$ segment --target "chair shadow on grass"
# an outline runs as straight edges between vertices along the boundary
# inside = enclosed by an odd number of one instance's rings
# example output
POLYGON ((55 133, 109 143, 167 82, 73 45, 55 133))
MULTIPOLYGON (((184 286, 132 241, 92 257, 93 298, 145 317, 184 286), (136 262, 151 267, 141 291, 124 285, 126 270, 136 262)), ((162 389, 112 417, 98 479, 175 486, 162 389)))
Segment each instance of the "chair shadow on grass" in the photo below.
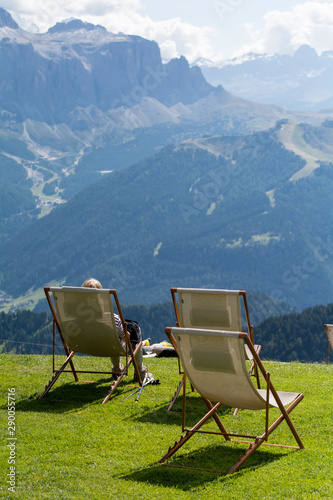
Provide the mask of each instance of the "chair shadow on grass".
POLYGON ((167 462, 172 466, 167 465, 151 464, 145 468, 118 477, 121 479, 130 480, 138 482, 148 483, 152 485, 183 489, 185 492, 191 488, 198 487, 208 482, 215 481, 218 477, 222 481, 235 479, 242 475, 269 464, 284 457, 287 453, 279 451, 276 449, 265 449, 257 450, 243 465, 240 470, 231 475, 225 473, 238 461, 239 457, 246 449, 246 444, 240 443, 236 445, 232 444, 209 445, 196 451, 186 452, 181 450, 167 462), (193 470, 202 468, 210 470, 193 470))
MULTIPOLYGON (((166 411, 169 405, 169 401, 163 403, 158 406, 156 405, 152 408, 142 411, 136 415, 131 417, 132 420, 136 422, 169 425, 180 425, 182 420, 182 402, 181 399, 176 402, 172 411, 166 411)), ((196 424, 200 416, 204 416, 207 411, 207 408, 204 404, 201 398, 191 394, 188 398, 188 403, 186 407, 186 426, 191 427, 196 424)), ((223 405, 218 412, 219 416, 232 415, 234 410, 231 408, 223 405)))
MULTIPOLYGON (((69 411, 81 410, 84 406, 101 404, 106 396, 112 382, 110 378, 104 378, 91 382, 82 381, 76 382, 67 382, 59 385, 51 389, 49 393, 42 399, 39 398, 43 388, 37 393, 33 394, 26 399, 16 401, 16 411, 50 412, 59 413, 65 413, 69 411)), ((112 404, 112 399, 125 397, 139 386, 131 380, 123 380, 116 390, 114 394, 106 404, 112 404)))

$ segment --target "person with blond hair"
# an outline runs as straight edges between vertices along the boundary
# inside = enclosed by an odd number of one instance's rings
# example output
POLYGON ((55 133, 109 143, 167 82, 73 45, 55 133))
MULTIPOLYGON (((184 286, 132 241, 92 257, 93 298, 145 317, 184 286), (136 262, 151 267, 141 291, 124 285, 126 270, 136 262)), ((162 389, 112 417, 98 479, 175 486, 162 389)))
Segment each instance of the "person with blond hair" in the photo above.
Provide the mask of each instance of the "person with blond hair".
MULTIPOLYGON (((142 340, 141 329, 137 322, 130 320, 125 320, 127 324, 127 328, 130 335, 130 339, 132 344, 133 349, 135 349, 137 343, 142 340)), ((136 359, 142 382, 146 376, 146 380, 155 380, 152 374, 148 372, 148 368, 143 364, 143 355, 142 348, 141 346, 136 355, 136 359)), ((124 349, 126 349, 125 337, 125 333, 123 327, 120 316, 114 313, 115 322, 119 339, 124 349)), ((120 357, 111 357, 112 367, 112 372, 118 373, 124 370, 124 367, 120 361, 120 357)), ((103 288, 100 282, 94 278, 90 278, 83 283, 82 287, 102 289, 103 288)), ((136 378, 136 375, 133 376, 136 378)))

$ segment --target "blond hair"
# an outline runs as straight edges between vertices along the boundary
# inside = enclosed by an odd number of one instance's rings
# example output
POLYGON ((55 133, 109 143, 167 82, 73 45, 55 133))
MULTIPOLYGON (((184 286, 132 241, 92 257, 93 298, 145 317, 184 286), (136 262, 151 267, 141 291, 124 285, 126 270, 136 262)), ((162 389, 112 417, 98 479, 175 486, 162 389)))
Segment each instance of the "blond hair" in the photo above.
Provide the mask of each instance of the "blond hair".
POLYGON ((82 287, 95 288, 101 289, 103 288, 100 282, 97 280, 93 278, 91 278, 87 280, 82 284, 82 287))

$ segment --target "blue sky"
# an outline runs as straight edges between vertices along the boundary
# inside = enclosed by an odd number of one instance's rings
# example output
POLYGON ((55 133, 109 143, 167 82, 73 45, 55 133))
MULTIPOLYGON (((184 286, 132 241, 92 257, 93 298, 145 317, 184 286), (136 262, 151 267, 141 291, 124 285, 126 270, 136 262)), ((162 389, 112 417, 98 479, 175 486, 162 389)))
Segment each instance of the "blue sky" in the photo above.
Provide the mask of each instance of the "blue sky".
POLYGON ((110 31, 136 34, 157 41, 161 49, 162 56, 166 59, 183 55, 191 62, 201 56, 214 60, 221 60, 240 55, 251 51, 264 53, 293 53, 302 43, 308 43, 320 53, 324 50, 333 50, 333 0, 158 0, 28 0, 0 0, 0 5, 11 13, 21 27, 29 30, 44 32, 59 21, 73 17, 104 26, 110 31))

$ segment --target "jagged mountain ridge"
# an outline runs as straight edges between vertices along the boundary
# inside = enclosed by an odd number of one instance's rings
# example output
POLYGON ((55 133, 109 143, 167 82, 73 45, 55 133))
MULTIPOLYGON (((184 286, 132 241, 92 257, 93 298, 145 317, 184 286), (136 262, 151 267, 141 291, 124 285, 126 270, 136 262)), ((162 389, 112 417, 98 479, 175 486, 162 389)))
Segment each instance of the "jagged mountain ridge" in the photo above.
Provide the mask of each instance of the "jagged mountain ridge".
POLYGON ((227 61, 215 62, 203 59, 199 60, 194 63, 200 67, 207 81, 214 85, 222 85, 225 89, 238 96, 255 102, 278 105, 290 110, 302 111, 319 110, 333 107, 333 51, 326 51, 319 55, 314 49, 307 45, 303 45, 292 55, 285 55, 275 54, 271 55, 250 53, 227 61))
POLYGON ((1 98, 0 107, 18 117, 21 121, 30 118, 51 124, 65 122, 69 113, 78 107, 96 106, 99 110, 106 111, 123 105, 130 107, 136 105, 145 97, 151 97, 168 106, 181 102, 185 104, 192 103, 208 94, 213 88, 204 79, 199 68, 190 68, 184 56, 163 65, 157 43, 137 36, 110 33, 105 28, 84 23, 78 20, 67 23, 58 23, 46 33, 40 34, 30 33, 14 25, 9 15, 3 13, 0 31, 0 64, 2 69, 0 78, 1 98))

